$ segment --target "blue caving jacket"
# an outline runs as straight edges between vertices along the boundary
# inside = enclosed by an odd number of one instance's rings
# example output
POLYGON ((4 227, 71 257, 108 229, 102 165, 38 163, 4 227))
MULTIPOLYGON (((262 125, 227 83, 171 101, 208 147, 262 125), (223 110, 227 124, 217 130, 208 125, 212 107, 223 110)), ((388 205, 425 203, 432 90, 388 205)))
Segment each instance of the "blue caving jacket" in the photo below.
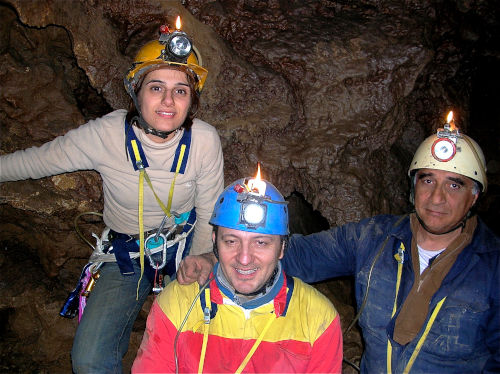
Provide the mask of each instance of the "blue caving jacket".
POLYGON ((479 218, 473 240, 460 254, 431 301, 427 318, 421 330, 413 341, 402 347, 392 339, 394 322, 412 286, 414 278, 411 256, 411 232, 409 215, 395 226, 400 217, 383 215, 348 224, 308 236, 293 235, 282 263, 286 272, 307 282, 316 282, 335 277, 350 275, 355 278, 355 293, 358 311, 366 292, 370 268, 377 253, 387 238, 385 248, 373 267, 367 301, 359 321, 365 343, 361 366, 361 373, 387 373, 387 341, 391 338, 392 350, 392 373, 402 373, 412 354, 418 341, 423 334, 428 320, 437 303, 446 296, 445 301, 429 331, 409 373, 500 373, 500 240, 479 218), (402 242, 406 249, 396 313, 391 320, 396 290, 397 270, 398 262, 394 259, 402 242))

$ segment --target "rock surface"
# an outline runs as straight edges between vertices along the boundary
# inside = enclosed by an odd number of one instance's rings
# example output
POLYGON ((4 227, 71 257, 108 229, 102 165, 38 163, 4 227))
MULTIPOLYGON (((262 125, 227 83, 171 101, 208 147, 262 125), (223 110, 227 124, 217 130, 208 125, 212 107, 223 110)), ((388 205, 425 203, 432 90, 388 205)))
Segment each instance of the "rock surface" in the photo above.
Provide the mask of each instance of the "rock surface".
MULTIPOLYGON (((104 0, 40 1, 8 0, 0 5, 0 76, 2 83, 0 94, 0 155, 42 144, 95 117, 129 104, 121 81, 136 51, 147 41, 156 38, 159 25, 173 22, 180 13, 184 30, 191 34, 209 72, 198 116, 216 127, 223 142, 226 184, 244 175, 254 175, 257 162, 261 163, 264 177, 272 181, 290 200, 294 231, 307 233, 376 214, 408 212, 406 171, 417 144, 443 124, 448 110, 454 109, 459 127, 482 144, 488 163, 489 192, 479 209, 495 232, 500 232, 492 213, 500 211, 500 182, 498 93, 494 83, 499 80, 499 11, 492 1, 409 2, 341 1, 206 1, 104 0)), ((73 221, 79 213, 103 210, 100 176, 90 170, 32 180, 0 184, 0 290, 1 372, 69 373, 69 354, 76 321, 59 318, 58 311, 91 251, 74 232, 73 221)), ((317 285, 332 299, 341 313, 344 329, 354 314, 349 279, 317 285)), ((358 331, 353 331, 345 338, 345 356, 353 361, 359 360, 362 347, 358 331)), ((136 325, 125 367, 129 367, 141 339, 148 303, 136 325)), ((79 222, 85 237, 102 229, 100 221, 85 215, 79 222)))

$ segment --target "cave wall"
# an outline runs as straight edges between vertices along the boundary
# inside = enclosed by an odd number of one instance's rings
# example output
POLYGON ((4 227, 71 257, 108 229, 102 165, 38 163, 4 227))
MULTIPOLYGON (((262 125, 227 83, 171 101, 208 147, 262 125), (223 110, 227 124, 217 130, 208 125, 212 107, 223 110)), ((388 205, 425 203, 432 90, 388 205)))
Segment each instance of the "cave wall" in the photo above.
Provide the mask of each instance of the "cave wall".
MULTIPOLYGON (((277 1, 237 1, 73 0, 31 1, 0 1, 0 79, 0 154, 42 144, 95 117, 129 105, 122 78, 136 52, 146 42, 156 37, 160 24, 173 22, 180 13, 184 30, 192 36, 209 72, 198 116, 216 127, 223 143, 226 184, 244 175, 254 175, 257 162, 261 163, 264 177, 272 181, 287 197, 297 193, 332 226, 380 213, 401 213, 409 210, 406 170, 418 143, 442 125, 449 109, 455 110, 458 126, 482 144, 488 161, 489 192, 479 209, 493 229, 500 230, 492 214, 500 209, 499 113, 495 109, 499 97, 494 82, 499 80, 499 11, 493 1, 277 1)), ((0 184, 0 270, 2 330, 13 339, 27 339, 32 343, 3 349, 2 356, 31 353, 38 366, 68 372, 68 355, 76 322, 57 318, 57 311, 91 251, 76 235, 72 222, 79 213, 102 210, 102 195, 99 175, 91 170, 33 180, 0 184)), ((84 220, 80 227, 87 237, 103 228, 99 222, 84 220)), ((137 343, 142 332, 139 325, 132 339, 137 343)), ((10 370, 23 365, 7 359, 10 370)))

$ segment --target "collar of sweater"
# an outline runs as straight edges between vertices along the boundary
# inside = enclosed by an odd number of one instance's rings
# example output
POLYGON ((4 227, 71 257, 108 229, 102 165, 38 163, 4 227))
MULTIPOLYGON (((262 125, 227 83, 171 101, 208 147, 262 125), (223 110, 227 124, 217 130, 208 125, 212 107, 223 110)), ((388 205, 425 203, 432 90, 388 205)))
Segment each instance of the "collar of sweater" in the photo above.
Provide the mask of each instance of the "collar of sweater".
POLYGON ((161 150, 169 148, 175 148, 179 142, 181 138, 184 131, 184 128, 179 129, 175 134, 172 139, 164 142, 156 142, 150 139, 144 131, 136 126, 133 126, 133 131, 134 129, 135 134, 143 146, 148 148, 155 149, 159 149, 161 150))

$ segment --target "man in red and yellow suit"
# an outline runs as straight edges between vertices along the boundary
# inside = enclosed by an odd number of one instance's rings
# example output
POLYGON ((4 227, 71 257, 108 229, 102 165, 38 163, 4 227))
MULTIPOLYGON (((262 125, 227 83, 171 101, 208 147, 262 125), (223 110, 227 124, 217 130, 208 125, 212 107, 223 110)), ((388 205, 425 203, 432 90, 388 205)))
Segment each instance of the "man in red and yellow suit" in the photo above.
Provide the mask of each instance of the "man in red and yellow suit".
POLYGON ((132 373, 201 372, 229 372, 233 373, 250 372, 281 373, 301 372, 341 373, 342 360, 342 337, 339 315, 327 298, 312 287, 295 278, 289 277, 283 272, 280 261, 283 256, 288 238, 288 212, 286 203, 279 191, 271 183, 247 178, 236 181, 224 190, 217 202, 210 222, 213 226, 214 253, 218 259, 207 282, 202 287, 197 284, 179 285, 175 280, 160 294, 152 306, 143 340, 132 369, 132 373))

